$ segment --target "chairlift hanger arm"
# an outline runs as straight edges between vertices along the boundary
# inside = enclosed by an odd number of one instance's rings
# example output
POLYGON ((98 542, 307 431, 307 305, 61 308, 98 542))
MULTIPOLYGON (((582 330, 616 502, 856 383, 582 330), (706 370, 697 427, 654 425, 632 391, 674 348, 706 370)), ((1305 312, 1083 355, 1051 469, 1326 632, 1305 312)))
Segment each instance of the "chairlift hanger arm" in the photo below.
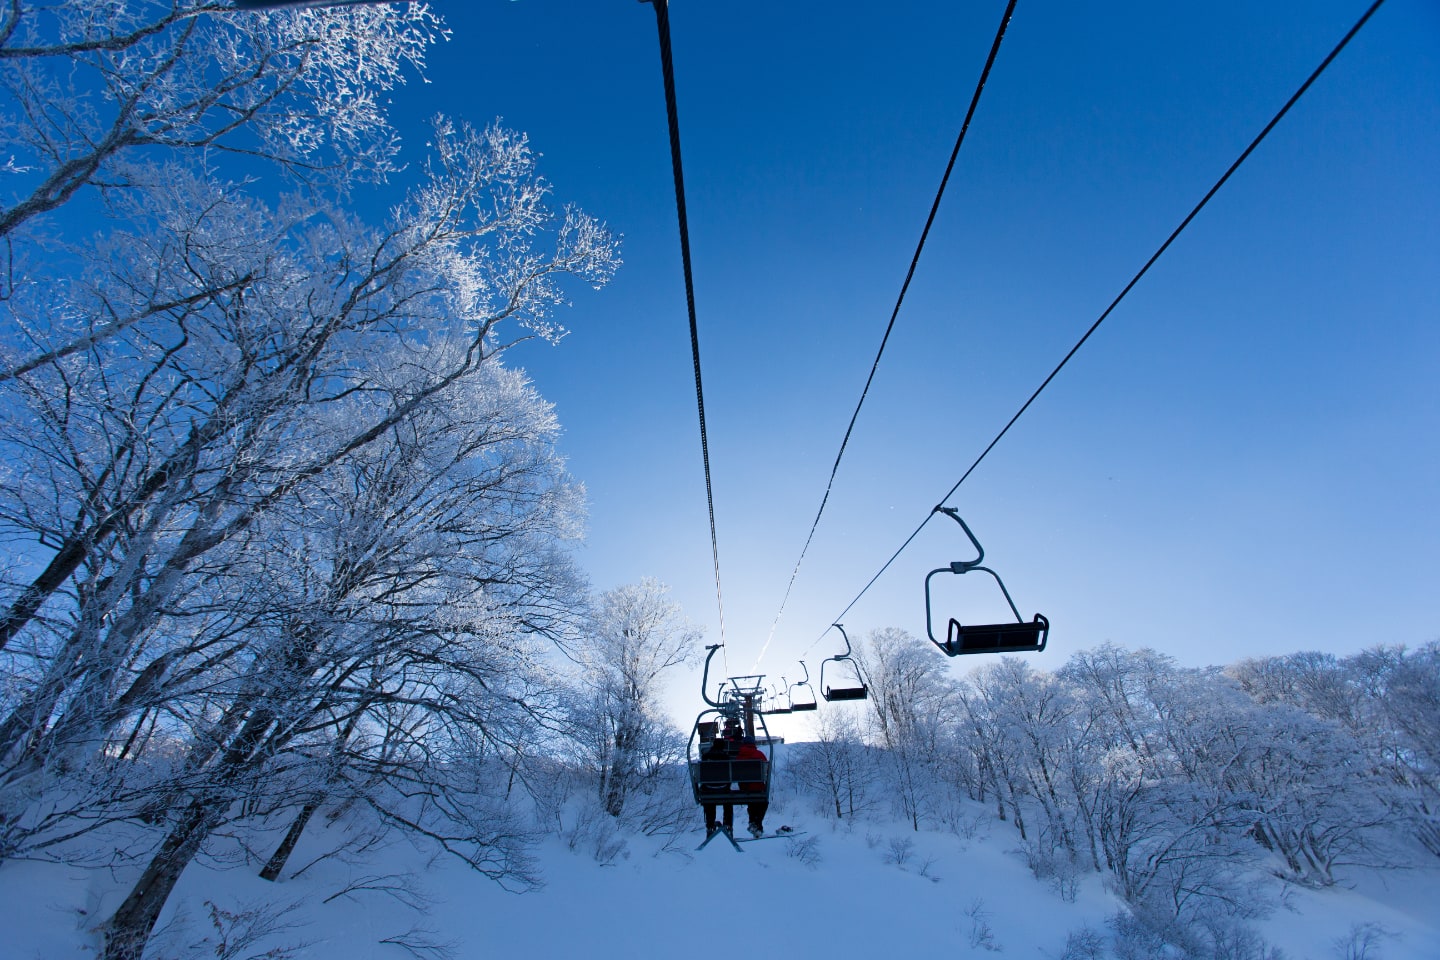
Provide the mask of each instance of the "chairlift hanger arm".
POLYGON ((927 614, 927 630, 929 609, 929 580, 937 573, 947 570, 952 573, 961 574, 973 571, 982 571, 991 575, 999 586, 1018 622, 1024 622, 1000 577, 992 570, 981 565, 984 559, 984 549, 976 537, 955 508, 938 506, 933 509, 950 517, 957 522, 977 552, 976 559, 969 561, 953 561, 945 568, 940 568, 927 575, 926 582, 927 614))
POLYGON ((977 557, 972 561, 955 561, 950 564, 951 570, 956 573, 962 573, 970 569, 976 568, 984 561, 984 549, 968 526, 959 515, 955 508, 947 508, 942 505, 934 508, 933 512, 942 513, 952 518, 959 524, 977 552, 977 557))
POLYGON ((707 647, 708 653, 704 664, 704 668, 702 676, 702 697, 705 703, 714 708, 719 709, 723 708, 723 704, 711 699, 708 693, 708 673, 711 661, 716 652, 722 648, 723 644, 714 644, 707 647))

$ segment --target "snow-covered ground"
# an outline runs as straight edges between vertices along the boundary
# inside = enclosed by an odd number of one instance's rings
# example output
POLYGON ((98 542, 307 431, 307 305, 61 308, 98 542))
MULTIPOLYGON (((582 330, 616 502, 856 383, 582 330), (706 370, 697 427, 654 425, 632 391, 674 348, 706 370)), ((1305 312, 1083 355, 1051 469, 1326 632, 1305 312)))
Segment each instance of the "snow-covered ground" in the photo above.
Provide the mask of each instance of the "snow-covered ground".
MULTIPOLYGON (((187 870, 161 921, 169 926, 146 957, 259 957, 275 946, 297 946, 292 956, 327 960, 403 960, 407 957, 707 957, 733 953, 790 959, 886 957, 919 950, 927 955, 1061 958, 1069 933, 1087 926, 1101 932, 1119 905, 1094 873, 1082 879, 1070 900, 1028 872, 1012 826, 990 819, 977 805, 973 836, 909 829, 907 824, 880 818, 841 824, 796 809, 772 811, 771 827, 789 823, 801 836, 747 843, 740 854, 719 840, 696 853, 702 830, 680 839, 625 836, 623 851, 601 863, 594 838, 571 845, 556 835, 535 851, 546 885, 535 892, 512 894, 449 857, 437 857, 401 839, 340 858, 313 859, 338 837, 312 831, 278 885, 258 879, 256 862, 203 860, 187 870), (238 938, 256 917, 284 928, 247 946, 238 938)), ((1256 927, 1289 960, 1429 960, 1440 957, 1440 868, 1346 873, 1344 885, 1319 892, 1272 886, 1280 905, 1256 927), (1360 929, 1383 933, 1364 954, 1343 944, 1360 929)), ((61 865, 10 862, 0 866, 0 958, 34 960, 94 955, 89 926, 112 910, 127 877, 61 865)))

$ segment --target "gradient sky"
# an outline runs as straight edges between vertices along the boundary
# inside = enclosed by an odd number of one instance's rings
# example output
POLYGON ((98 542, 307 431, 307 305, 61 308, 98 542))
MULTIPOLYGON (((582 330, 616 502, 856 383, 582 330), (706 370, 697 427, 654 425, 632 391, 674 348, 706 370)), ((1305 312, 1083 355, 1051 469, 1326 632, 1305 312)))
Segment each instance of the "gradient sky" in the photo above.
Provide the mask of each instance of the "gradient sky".
MULTIPOLYGON (((1042 611, 1053 625, 1043 669, 1102 641, 1157 648, 1192 666, 1311 648, 1345 654, 1376 643, 1420 643, 1440 637, 1440 11, 1432 0, 1390 0, 953 497, 1026 617, 1042 611)), ((1167 236, 1366 8, 1363 0, 1082 4, 1021 0, 809 553, 759 671, 790 677, 839 648, 828 628, 1167 236)), ((675 0, 671 13, 713 480, 729 673, 750 672, 770 631, 908 266, 1005 3, 823 0, 751 4, 675 0)), ((579 556, 598 589, 658 576, 713 643, 720 635, 653 8, 631 0, 434 0, 454 36, 432 53, 428 80, 395 93, 395 107, 418 149, 421 117, 440 111, 482 124, 497 117, 529 134, 558 200, 576 202, 624 234, 625 267, 603 293, 578 293, 562 346, 528 345, 510 356, 558 408, 571 470, 590 490, 590 534, 579 556)), ((844 618, 852 637, 888 625, 924 636, 924 574, 969 553, 958 526, 938 517, 844 618)), ((936 609, 972 622, 1003 617, 1002 599, 988 578, 944 576, 936 609)))

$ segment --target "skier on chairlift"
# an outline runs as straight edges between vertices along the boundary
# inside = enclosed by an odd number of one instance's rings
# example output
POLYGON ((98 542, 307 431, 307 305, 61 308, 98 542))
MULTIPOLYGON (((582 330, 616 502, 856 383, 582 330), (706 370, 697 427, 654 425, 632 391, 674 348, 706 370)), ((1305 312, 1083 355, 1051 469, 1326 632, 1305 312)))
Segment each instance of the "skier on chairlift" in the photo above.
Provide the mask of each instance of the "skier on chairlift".
MULTIPOLYGON (((747 804, 748 818, 748 829, 752 836, 758 838, 764 834, 763 821, 769 805, 766 801, 754 801, 747 804)), ((757 746, 753 737, 743 737, 740 742, 736 752, 736 760, 756 760, 768 763, 768 758, 757 746)), ((747 784, 747 788, 762 789, 762 784, 747 784)))
MULTIPOLYGON (((716 736, 702 756, 703 761, 728 761, 734 758, 734 742, 730 738, 731 730, 728 724, 723 736, 716 736)), ((703 803, 707 836, 714 834, 721 827, 716 818, 716 803, 703 803)), ((723 828, 727 834, 733 834, 733 821, 734 805, 728 803, 723 805, 723 828)))

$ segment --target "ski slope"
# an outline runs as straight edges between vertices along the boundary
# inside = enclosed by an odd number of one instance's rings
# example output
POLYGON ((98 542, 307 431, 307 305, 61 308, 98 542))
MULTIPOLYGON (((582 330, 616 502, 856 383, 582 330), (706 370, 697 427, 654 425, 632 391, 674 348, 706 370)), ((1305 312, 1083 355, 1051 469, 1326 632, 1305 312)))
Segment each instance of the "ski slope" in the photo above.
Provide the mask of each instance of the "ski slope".
MULTIPOLYGON (((343 856, 320 857, 343 838, 341 826, 309 834, 280 884, 258 879, 256 861, 235 848, 228 857, 206 859, 187 871, 161 919, 163 932, 146 957, 259 957, 278 947, 312 960, 403 960, 407 957, 534 957, 637 958, 712 955, 722 949, 796 960, 885 957, 915 950, 967 957, 1062 958, 1069 933, 1087 926, 1101 933, 1119 904, 1095 873, 1082 878, 1069 899, 1028 872, 1013 827, 976 805, 972 836, 912 830, 904 823, 876 817, 852 824, 778 806, 769 819, 807 832, 800 837, 745 844, 741 853, 720 842, 695 852, 704 835, 697 814, 694 833, 672 837, 581 835, 573 845, 560 836, 548 837, 535 849, 544 887, 514 894, 449 858, 394 838, 343 856), (267 922, 278 928, 247 945, 238 934, 267 922), (211 903, 239 920, 213 922, 211 903)), ((1321 892, 1272 885, 1280 905, 1256 927, 1289 960, 1346 959, 1347 938, 1363 924, 1380 935, 1365 960, 1434 960, 1440 952, 1440 869, 1424 866, 1408 871, 1349 871, 1344 884, 1321 892)), ((9 960, 94 956, 97 944, 88 927, 114 907, 129 878, 120 872, 33 862, 0 864, 0 957, 9 960)))

